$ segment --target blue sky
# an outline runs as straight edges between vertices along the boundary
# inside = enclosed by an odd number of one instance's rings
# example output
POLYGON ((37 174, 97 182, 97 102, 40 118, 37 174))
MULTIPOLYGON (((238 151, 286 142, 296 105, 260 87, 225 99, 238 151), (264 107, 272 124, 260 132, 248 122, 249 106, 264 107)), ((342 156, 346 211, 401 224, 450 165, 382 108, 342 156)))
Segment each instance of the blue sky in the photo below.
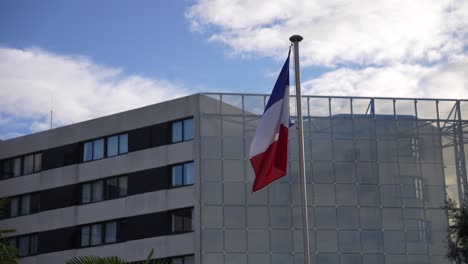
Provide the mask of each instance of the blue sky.
POLYGON ((436 1, 414 0, 409 3, 403 0, 321 1, 299 0, 292 1, 270 0, 246 1, 197 0, 165 1, 42 1, 6 0, 0 2, 0 139, 7 139, 47 129, 50 104, 56 113, 54 126, 60 126, 130 109, 197 92, 242 92, 269 93, 287 53, 289 35, 298 34, 305 36, 301 46, 303 94, 372 96, 427 97, 467 98, 468 77, 468 1, 452 0, 436 1))
MULTIPOLYGON (((121 68, 128 74, 137 74, 149 77, 155 76, 196 87, 200 86, 210 90, 240 92, 251 91, 255 86, 258 92, 267 92, 271 85, 271 78, 265 78, 265 71, 282 63, 269 58, 265 59, 245 59, 228 56, 229 49, 220 44, 208 43, 204 35, 191 32, 189 21, 183 16, 191 1, 122 1, 117 1, 2 1, 0 11, 0 44, 3 46, 24 49, 36 47, 58 54, 74 54, 87 56, 98 64, 121 68)), ((284 53, 286 56, 288 45, 284 46, 284 53)))

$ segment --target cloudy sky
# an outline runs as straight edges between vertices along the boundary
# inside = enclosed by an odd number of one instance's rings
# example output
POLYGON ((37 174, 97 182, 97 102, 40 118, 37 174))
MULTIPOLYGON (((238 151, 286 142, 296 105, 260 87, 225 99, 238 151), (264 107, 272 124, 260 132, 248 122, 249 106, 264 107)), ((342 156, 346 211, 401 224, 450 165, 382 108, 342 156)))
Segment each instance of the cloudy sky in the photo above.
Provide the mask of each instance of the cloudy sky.
POLYGON ((323 0, 258 0, 254 1, 242 0, 118 1, 0 0, 0 140, 48 129, 51 105, 54 110, 54 127, 69 124, 198 92, 244 92, 269 93, 287 53, 290 35, 300 34, 305 38, 301 45, 301 57, 303 93, 311 95, 335 95, 468 98, 468 0, 323 0))

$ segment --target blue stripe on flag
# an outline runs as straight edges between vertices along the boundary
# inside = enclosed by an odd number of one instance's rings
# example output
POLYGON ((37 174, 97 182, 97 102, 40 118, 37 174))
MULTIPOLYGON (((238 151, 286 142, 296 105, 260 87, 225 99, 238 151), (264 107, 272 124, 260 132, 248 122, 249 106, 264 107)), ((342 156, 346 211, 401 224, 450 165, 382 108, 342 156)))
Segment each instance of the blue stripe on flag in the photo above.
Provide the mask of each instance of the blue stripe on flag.
POLYGON ((271 95, 265 108, 264 114, 266 112, 269 107, 284 97, 286 87, 289 87, 289 65, 290 51, 289 49, 288 56, 279 75, 271 95))

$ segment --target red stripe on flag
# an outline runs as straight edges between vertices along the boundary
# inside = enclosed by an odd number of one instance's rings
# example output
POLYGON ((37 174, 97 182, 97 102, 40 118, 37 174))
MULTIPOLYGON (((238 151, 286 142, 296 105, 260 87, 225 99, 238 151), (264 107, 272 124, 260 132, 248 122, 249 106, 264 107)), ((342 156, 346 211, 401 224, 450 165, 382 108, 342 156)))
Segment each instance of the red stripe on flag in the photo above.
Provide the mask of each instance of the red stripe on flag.
POLYGON ((253 168, 256 176, 253 186, 253 192, 254 192, 264 187, 277 179, 282 177, 286 175, 286 171, 288 159, 288 151, 287 147, 288 135, 288 128, 281 124, 280 127, 278 140, 272 143, 266 150, 266 151, 255 156, 250 159, 253 168))

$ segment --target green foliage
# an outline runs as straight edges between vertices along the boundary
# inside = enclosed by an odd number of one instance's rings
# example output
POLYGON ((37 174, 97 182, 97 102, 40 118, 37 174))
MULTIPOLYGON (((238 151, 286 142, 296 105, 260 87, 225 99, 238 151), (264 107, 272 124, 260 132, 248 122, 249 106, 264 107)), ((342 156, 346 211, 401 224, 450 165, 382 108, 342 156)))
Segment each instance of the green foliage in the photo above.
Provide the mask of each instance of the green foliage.
POLYGON ((456 202, 450 198, 446 203, 446 208, 447 212, 450 223, 449 227, 448 242, 448 250, 447 257, 452 261, 458 264, 464 263, 468 263, 468 210, 467 205, 463 205, 458 207, 456 202))
MULTIPOLYGON (((16 264, 18 263, 19 253, 18 249, 9 246, 8 241, 6 237, 7 234, 10 233, 14 232, 14 230, 0 230, 0 263, 5 264, 16 264)), ((4 216, 4 215, 6 211, 6 207, 8 204, 8 200, 3 198, 0 198, 0 216, 4 216)))
MULTIPOLYGON (((115 256, 106 257, 90 256, 83 256, 81 257, 76 257, 66 262, 68 263, 65 264, 127 264, 127 262, 120 258, 115 256)), ((167 260, 159 260, 157 261, 151 260, 152 256, 153 256, 154 250, 151 250, 146 260, 143 264, 171 264, 171 262, 167 260)))

